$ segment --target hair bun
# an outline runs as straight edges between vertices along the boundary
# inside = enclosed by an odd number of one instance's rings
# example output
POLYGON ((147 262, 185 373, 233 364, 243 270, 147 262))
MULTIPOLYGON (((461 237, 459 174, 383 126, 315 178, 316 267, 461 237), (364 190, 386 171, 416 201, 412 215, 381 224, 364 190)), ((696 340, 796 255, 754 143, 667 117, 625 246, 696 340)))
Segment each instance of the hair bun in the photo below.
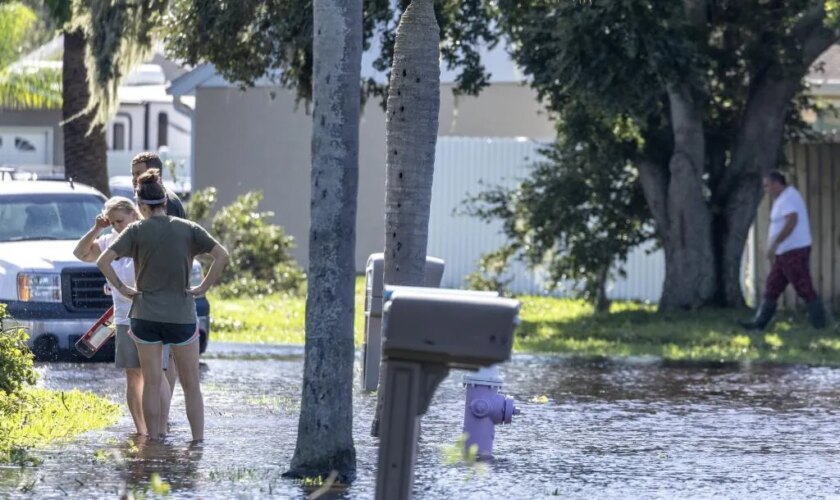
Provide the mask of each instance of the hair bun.
POLYGON ((141 175, 138 180, 138 184, 158 184, 161 182, 160 175, 156 170, 150 169, 141 175))

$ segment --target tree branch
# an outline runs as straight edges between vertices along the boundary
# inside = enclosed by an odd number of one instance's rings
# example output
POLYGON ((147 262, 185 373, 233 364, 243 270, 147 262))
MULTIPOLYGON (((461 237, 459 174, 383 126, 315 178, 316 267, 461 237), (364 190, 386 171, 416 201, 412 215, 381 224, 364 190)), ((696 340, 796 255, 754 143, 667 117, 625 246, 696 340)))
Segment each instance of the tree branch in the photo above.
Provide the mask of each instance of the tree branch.
POLYGON ((714 191, 715 200, 724 204, 739 181, 746 175, 752 177, 764 175, 777 166, 779 148, 783 139, 785 116, 791 101, 799 88, 800 83, 815 60, 821 54, 840 38, 840 31, 826 27, 824 23, 825 13, 822 3, 807 11, 792 30, 792 36, 802 49, 799 70, 792 74, 790 70, 784 71, 765 70, 754 84, 754 89, 748 100, 732 151, 732 161, 714 191), (778 74, 787 74, 786 78, 780 78, 778 74), (761 144, 762 148, 755 148, 754 144, 761 144))

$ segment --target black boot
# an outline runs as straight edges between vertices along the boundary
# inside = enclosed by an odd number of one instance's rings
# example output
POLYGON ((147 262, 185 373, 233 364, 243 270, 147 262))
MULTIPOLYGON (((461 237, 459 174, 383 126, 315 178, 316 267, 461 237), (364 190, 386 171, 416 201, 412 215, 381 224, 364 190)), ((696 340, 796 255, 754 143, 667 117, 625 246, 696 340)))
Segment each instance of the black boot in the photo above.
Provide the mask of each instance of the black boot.
POLYGON ((822 301, 818 298, 807 303, 807 309, 810 321, 812 325, 815 329, 823 329, 826 325, 826 319, 825 312, 822 301))
POLYGON ((743 327, 749 330, 762 330, 769 324, 775 313, 778 305, 774 302, 764 301, 757 310, 756 315, 752 320, 746 321, 742 320, 738 323, 743 327))

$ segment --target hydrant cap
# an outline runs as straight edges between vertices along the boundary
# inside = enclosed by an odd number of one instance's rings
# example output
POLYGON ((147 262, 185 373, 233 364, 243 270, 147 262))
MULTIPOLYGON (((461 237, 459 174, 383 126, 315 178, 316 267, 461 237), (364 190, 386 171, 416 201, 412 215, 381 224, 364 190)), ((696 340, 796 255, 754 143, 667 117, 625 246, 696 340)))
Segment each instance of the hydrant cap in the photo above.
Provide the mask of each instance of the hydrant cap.
POLYGON ((477 385, 501 388, 503 382, 498 372, 498 368, 494 366, 486 368, 482 368, 475 372, 470 372, 464 375, 463 384, 466 385, 477 385))

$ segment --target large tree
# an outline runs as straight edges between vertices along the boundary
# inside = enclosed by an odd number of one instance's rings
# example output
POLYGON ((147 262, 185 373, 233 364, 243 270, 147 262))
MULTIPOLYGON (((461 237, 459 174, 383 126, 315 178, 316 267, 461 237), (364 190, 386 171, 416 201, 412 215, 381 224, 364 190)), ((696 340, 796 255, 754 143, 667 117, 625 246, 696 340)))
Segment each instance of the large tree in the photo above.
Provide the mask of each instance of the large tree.
POLYGON ((352 434, 353 401, 352 396, 354 349, 355 257, 356 200, 357 196, 360 100, 360 75, 362 44, 362 1, 314 0, 312 97, 313 101, 311 196, 304 377, 296 449, 287 475, 295 477, 325 477, 335 470, 342 482, 347 483, 355 477, 355 451, 352 434))
POLYGON ((744 244, 761 196, 760 177, 780 164, 783 141, 802 131, 800 113, 805 106, 803 78, 815 59, 838 38, 835 1, 828 2, 833 15, 827 17, 825 2, 813 0, 765 0, 757 2, 711 2, 703 0, 668 0, 654 4, 629 0, 593 0, 589 2, 562 2, 539 0, 500 0, 500 24, 512 42, 514 58, 531 78, 531 82, 560 120, 581 103, 618 123, 629 123, 636 132, 636 146, 626 157, 635 166, 666 257, 666 275, 661 308, 693 308, 709 305, 741 305, 740 270, 744 244))

